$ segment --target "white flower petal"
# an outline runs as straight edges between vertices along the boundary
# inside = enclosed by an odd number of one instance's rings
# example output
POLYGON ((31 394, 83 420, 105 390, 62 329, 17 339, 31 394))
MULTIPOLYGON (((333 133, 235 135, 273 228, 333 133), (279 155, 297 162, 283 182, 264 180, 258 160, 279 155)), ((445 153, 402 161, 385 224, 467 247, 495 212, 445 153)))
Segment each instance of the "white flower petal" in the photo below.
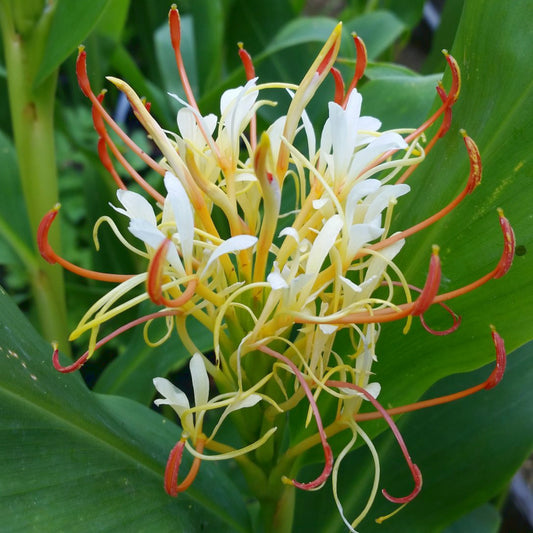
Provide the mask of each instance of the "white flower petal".
POLYGON ((226 413, 230 413, 240 409, 252 407, 262 400, 261 396, 257 394, 251 394, 245 398, 237 401, 229 406, 226 411, 226 413))
MULTIPOLYGON (((162 244, 166 237, 161 231, 144 220, 136 219, 132 219, 128 227, 129 231, 136 237, 143 241, 148 246, 155 250, 162 244)), ((167 254, 167 259, 173 268, 181 275, 185 275, 185 271, 181 262, 181 260, 174 245, 170 245, 167 254)))
POLYGON ((335 332, 338 328, 338 326, 330 324, 319 324, 319 328, 325 335, 329 335, 335 332))
POLYGON ((389 131, 384 133, 375 139, 363 149, 355 154, 350 166, 348 174, 351 179, 359 175, 363 169, 384 153, 390 150, 401 149, 407 148, 407 144, 404 140, 398 133, 389 131))
POLYGON ((354 222, 354 218, 358 203, 363 198, 373 193, 379 189, 381 185, 381 181, 374 179, 368 179, 357 183, 351 188, 346 201, 345 214, 345 218, 349 227, 354 222))
POLYGON ((382 211, 389 206, 390 201, 408 193, 410 189, 409 185, 405 184, 396 184, 394 185, 386 185, 382 186, 371 202, 365 215, 364 222, 371 222, 381 215, 382 211))
POLYGON ((169 380, 159 377, 153 378, 153 383, 156 389, 164 398, 155 400, 154 402, 156 406, 163 405, 170 405, 177 413, 180 417, 184 411, 190 408, 190 405, 187 397, 184 392, 172 384, 169 380))
POLYGON ((292 227, 286 227, 281 230, 278 237, 289 236, 293 237, 298 244, 300 243, 300 238, 298 233, 296 229, 291 226, 292 227))
POLYGON ((195 353, 190 360, 190 369, 194 394, 195 406, 201 406, 207 404, 209 397, 209 378, 202 355, 195 353))
POLYGON ((314 241, 307 261, 305 273, 317 275, 324 261, 330 250, 334 245, 338 235, 343 225, 343 220, 341 216, 337 214, 327 220, 314 241))
POLYGON ((164 180, 165 186, 168 192, 167 198, 171 205, 173 210, 184 259, 190 263, 192 260, 194 232, 194 216, 191 203, 185 190, 179 179, 170 172, 167 171, 164 180))
POLYGON ((350 227, 349 234, 349 238, 347 250, 347 256, 353 258, 364 245, 374 240, 382 235, 385 229, 373 224, 355 224, 350 227))
POLYGON ((208 272, 209 268, 217 259, 223 255, 247 249, 253 246, 257 241, 257 237, 249 235, 237 235, 226 240, 215 249, 210 256, 203 271, 203 275, 208 272))
POLYGON ((329 202, 329 198, 319 198, 321 199, 313 200, 312 204, 314 209, 316 210, 320 210, 323 207, 329 202))
POLYGON ((125 209, 116 207, 111 204, 109 205, 118 212, 127 216, 131 219, 135 218, 145 220, 154 226, 156 226, 156 218, 151 204, 141 195, 132 191, 122 190, 124 189, 117 189, 117 197, 125 209))
POLYGON ((283 277, 279 272, 271 272, 267 277, 267 281, 271 286, 273 290, 276 290, 288 288, 289 286, 285 279, 283 277))

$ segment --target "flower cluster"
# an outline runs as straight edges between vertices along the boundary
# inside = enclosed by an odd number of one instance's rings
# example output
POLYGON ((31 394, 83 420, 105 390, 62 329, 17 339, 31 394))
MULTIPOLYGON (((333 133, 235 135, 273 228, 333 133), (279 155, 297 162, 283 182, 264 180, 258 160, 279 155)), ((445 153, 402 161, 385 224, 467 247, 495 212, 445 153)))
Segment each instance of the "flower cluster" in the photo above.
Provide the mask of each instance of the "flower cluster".
MULTIPOLYGON (((344 516, 336 489, 340 463, 360 436, 371 450, 379 472, 375 448, 359 422, 379 416, 385 418, 397 438, 414 479, 413 492, 401 498, 382 493, 392 502, 407 503, 422 489, 422 474, 410 457, 391 415, 446 401, 495 385, 501 378, 506 359, 502 340, 493 329, 498 366, 485 383, 456 395, 386 411, 377 400, 381 387, 371 373, 382 323, 420 316, 432 305, 445 302, 507 272, 515 249, 512 228, 500 211, 504 242, 502 258, 488 275, 452 292, 439 293, 441 269, 437 245, 428 254, 428 276, 422 289, 410 285, 394 261, 409 236, 440 220, 481 183, 481 160, 475 143, 464 133, 471 171, 462 193, 433 216, 401 231, 391 231, 392 212, 411 188, 404 182, 450 126, 451 110, 460 92, 460 73, 454 58, 445 54, 453 76, 450 89, 436 88, 443 105, 423 124, 415 130, 382 131, 379 119, 361 115, 362 98, 356 87, 367 65, 364 44, 354 35, 357 57, 355 73, 347 90, 335 65, 343 27, 337 25, 300 84, 258 82, 250 56, 239 47, 248 82, 221 95, 219 116, 201 114, 191 90, 180 52, 180 19, 174 6, 169 15, 171 38, 186 98, 176 97, 178 134, 163 130, 150 114, 149 106, 123 80, 108 78, 129 99, 133 112, 162 155, 159 162, 147 155, 122 131, 103 107, 103 95, 94 95, 86 73, 86 52, 81 48, 76 65, 80 87, 92 103, 100 157, 118 186, 116 213, 129 219, 129 235, 122 235, 110 217, 103 217, 126 248, 146 260, 146 271, 136 275, 109 274, 85 270, 57 255, 48 244, 48 232, 59 209, 58 205, 43 218, 37 240, 43 257, 81 275, 118 284, 89 309, 71 335, 71 340, 89 332, 89 350, 69 367, 60 365, 56 346, 53 365, 62 373, 78 369, 98 347, 129 328, 158 319, 166 320, 169 335, 175 326, 192 357, 190 364, 195 406, 191 406, 186 394, 163 377, 153 379, 161 398, 154 403, 171 405, 182 425, 181 438, 170 454, 165 476, 165 489, 173 497, 192 483, 202 460, 236 459, 248 476, 264 476, 261 485, 281 490, 282 482, 304 490, 319 489, 331 475, 335 502, 347 527, 353 531, 368 511, 377 491, 377 478, 366 508, 352 521, 344 516), (305 110, 310 100, 330 72, 337 88, 319 137, 305 110), (256 113, 264 106, 275 103, 260 97, 272 89, 285 89, 291 97, 287 112, 257 136, 256 113), (300 455, 316 446, 323 446, 324 466, 318 478, 306 482, 293 479, 300 455), (124 325, 98 341, 101 325, 149 299, 161 309, 124 325), (152 187, 128 163, 109 130, 162 177, 164 194, 152 187), (214 359, 202 355, 187 332, 187 320, 196 319, 213 333, 214 359), (228 419, 243 445, 238 449, 216 440, 220 426, 228 419), (129 190, 113 163, 110 153, 150 198, 129 190), (328 440, 343 430, 352 435, 345 447, 335 455, 328 440), (179 466, 185 449, 195 457, 188 475, 178 483, 179 466), (365 400, 375 406, 375 413, 359 413, 365 400), (286 423, 293 428, 289 445, 283 432, 286 423), (218 391, 209 398, 209 374, 218 391), (428 142, 425 134, 433 125, 434 134, 428 142)), ((460 320, 452 313, 453 325, 447 333, 457 328, 460 320)))

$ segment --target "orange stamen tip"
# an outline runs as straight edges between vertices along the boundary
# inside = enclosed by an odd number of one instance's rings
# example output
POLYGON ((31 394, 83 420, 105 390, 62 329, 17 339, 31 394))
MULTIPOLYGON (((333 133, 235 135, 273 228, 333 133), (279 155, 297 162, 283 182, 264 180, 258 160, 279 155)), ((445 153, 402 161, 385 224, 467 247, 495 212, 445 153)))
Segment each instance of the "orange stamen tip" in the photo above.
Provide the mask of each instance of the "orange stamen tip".
POLYGON ((180 46, 181 36, 181 25, 179 13, 178 9, 176 4, 172 4, 168 17, 169 21, 170 32, 172 47, 177 54, 180 46))
POLYGON ((92 93, 87 73, 86 66, 86 56, 85 47, 81 45, 78 49, 78 54, 76 62, 76 74, 79 86, 81 90, 86 97, 90 97, 92 93))

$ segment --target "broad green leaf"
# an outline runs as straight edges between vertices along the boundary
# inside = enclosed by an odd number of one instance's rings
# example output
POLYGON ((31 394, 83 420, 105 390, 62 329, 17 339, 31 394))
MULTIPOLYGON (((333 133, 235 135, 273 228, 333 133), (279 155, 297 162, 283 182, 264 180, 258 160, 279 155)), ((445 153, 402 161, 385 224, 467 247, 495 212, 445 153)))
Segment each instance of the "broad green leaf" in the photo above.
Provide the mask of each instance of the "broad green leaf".
POLYGON ((354 32, 362 38, 365 43, 369 59, 373 60, 380 56, 386 50, 396 42, 406 28, 404 23, 390 11, 376 11, 355 18, 346 22, 345 29, 348 33, 354 32))
MULTIPOLYGON (((533 367, 531 360, 533 353, 533 342, 510 355, 506 373, 501 383, 495 388, 453 403, 405 415, 400 421, 399 426, 413 460, 423 472, 423 488, 419 495, 397 515, 378 525, 373 520, 392 511, 396 508, 378 492, 374 507, 359 527, 360 531, 382 533, 405 531, 412 533, 424 533, 441 530, 504 490, 513 474, 533 449, 533 425, 525 422, 533 419, 533 367)), ((373 466, 367 447, 361 447, 342 462, 339 478, 339 491, 346 515, 355 518, 365 505, 373 478, 373 466)), ((390 432, 386 432, 375 441, 380 458, 382 476, 379 486, 395 496, 407 495, 412 489, 412 480, 395 441, 390 432)), ((304 529, 312 523, 314 530, 323 533, 343 532, 344 529, 331 495, 316 492, 298 495, 297 523, 304 529), (316 511, 311 515, 307 512, 310 507, 316 511)), ((492 364, 474 373, 449 377, 432 388, 426 396, 432 398, 471 386, 484 380, 492 369, 492 364)), ((450 531, 477 531, 473 529, 454 529, 450 531)), ((478 531, 491 531, 487 528, 478 531)))
MULTIPOLYGON (((88 390, 78 375, 63 375, 54 371, 51 364, 51 347, 39 337, 2 290, 0 294, 0 426, 2 431, 0 487, 0 508, 3 528, 7 531, 67 531, 74 527, 86 531, 113 531, 131 528, 136 531, 249 531, 245 505, 236 487, 220 469, 211 464, 202 465, 198 478, 187 492, 176 499, 169 498, 163 490, 163 472, 168 453, 179 437, 179 429, 168 420, 135 402, 122 398, 96 395, 88 390)), ((189 468, 190 460, 183 463, 184 472, 189 468)))
MULTIPOLYGON (((515 30, 533 9, 530 3, 523 1, 506 6, 496 0, 469 2, 466 6, 453 53, 460 63, 463 74, 463 89, 456 105, 451 130, 408 181, 413 190, 400 200, 396 208, 397 218, 393 225, 395 229, 406 228, 436 212, 450 201, 464 188, 468 176, 469 162, 458 128, 464 128, 478 143, 483 161, 484 174, 482 184, 454 211, 436 224, 408 240, 397 261, 412 284, 424 285, 432 244, 440 244, 443 272, 440 293, 464 286, 491 271, 498 262, 504 246, 496 209, 501 206, 513 225, 520 248, 510 272, 503 278, 491 281, 476 291, 451 302, 452 307, 464 319, 458 331, 445 337, 432 336, 417 325, 406 336, 401 333, 402 324, 385 325, 380 336, 379 360, 374 369, 382 386, 382 400, 385 404, 398 405, 416 400, 433 382, 451 373, 471 370, 494 359, 494 351, 490 338, 489 324, 493 323, 506 341, 509 352, 532 338, 533 326, 527 310, 533 306, 532 257, 531 206, 533 202, 533 190, 530 186, 532 159, 530 118, 533 114, 533 90, 529 62, 522 52, 531 45, 531 36, 515 30), (497 47, 491 46, 489 36, 499 34, 501 42, 497 47)), ((427 314, 428 321, 436 330, 450 327, 450 317, 438 307, 427 314)), ((445 76, 444 86, 449 87, 449 76, 445 76)))
POLYGON ((405 75, 387 76, 371 80, 363 85, 360 92, 363 96, 363 114, 380 117, 381 123, 384 130, 403 127, 416 127, 424 121, 433 103, 435 94, 435 88, 442 75, 419 76, 405 75))
POLYGON ((501 517, 495 506, 487 503, 477 508, 465 515, 445 529, 444 533, 497 533, 500 531, 501 517))
POLYGON ((222 63, 224 22, 223 11, 221 0, 195 0, 191 6, 194 24, 196 62, 197 66, 199 83, 199 94, 202 94, 209 87, 220 80, 222 63))
POLYGON ((321 46, 329 37, 338 22, 334 19, 326 17, 307 17, 305 18, 298 18, 291 21, 282 27, 276 34, 265 49, 262 55, 266 54, 270 55, 285 49, 298 45, 316 42, 321 46))
POLYGON ((130 2, 130 0, 108 0, 107 4, 96 28, 97 32, 110 38, 115 42, 119 41, 125 25, 127 18, 130 2))
POLYGON ((94 0, 90 2, 73 2, 64 0, 58 1, 47 39, 43 56, 43 60, 37 73, 34 85, 38 86, 78 47, 96 25, 104 10, 109 0, 94 0))

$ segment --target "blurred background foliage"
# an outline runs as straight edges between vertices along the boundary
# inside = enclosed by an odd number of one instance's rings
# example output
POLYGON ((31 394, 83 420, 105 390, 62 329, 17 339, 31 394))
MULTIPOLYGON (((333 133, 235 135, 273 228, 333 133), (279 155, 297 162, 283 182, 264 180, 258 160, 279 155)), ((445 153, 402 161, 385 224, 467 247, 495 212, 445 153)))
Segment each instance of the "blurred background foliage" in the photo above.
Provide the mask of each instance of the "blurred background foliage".
MULTIPOLYGON (((88 2, 25 0, 0 0, 3 37, 0 70, 0 99, 11 104, 0 107, 0 283, 45 339, 63 341, 89 306, 109 287, 65 272, 64 283, 39 259, 35 244, 35 222, 59 200, 62 206, 55 234, 63 256, 87 268, 109 272, 135 272, 139 267, 105 227, 99 233, 101 252, 95 251, 91 230, 99 216, 112 213, 107 203, 116 203, 114 186, 98 159, 90 106, 76 84, 75 65, 76 47, 83 42, 88 53, 88 71, 94 92, 108 86, 105 75, 121 76, 152 103, 152 113, 165 129, 176 130, 176 103, 167 93, 182 93, 167 28, 168 0, 95 0, 88 2), (48 93, 53 120, 43 134, 49 144, 39 145, 39 136, 24 139, 24 125, 13 98, 18 83, 25 83, 28 102, 48 93), (13 35, 22 36, 22 53, 33 60, 17 65, 13 35), (34 158, 30 171, 25 161, 34 158)), ((465 125, 481 138, 481 148, 502 137, 488 133, 474 118, 484 116, 479 110, 470 117, 467 106, 490 106, 501 96, 468 93, 468 85, 477 86, 469 61, 478 57, 487 62, 488 53, 475 45, 483 39, 496 39, 489 29, 479 33, 476 19, 484 11, 496 21, 498 16, 512 18, 511 22, 500 21, 512 56, 532 39, 512 34, 513 25, 533 14, 530 3, 519 0, 507 13, 495 2, 451 0, 436 3, 442 14, 438 27, 428 30, 428 5, 422 0, 270 0, 184 0, 178 3, 182 20, 182 53, 202 114, 218 113, 218 101, 223 90, 243 83, 245 78, 236 49, 240 41, 253 56, 259 79, 298 83, 339 18, 344 23, 344 37, 337 65, 350 80, 356 58, 349 32, 356 31, 365 41, 369 56, 368 70, 359 87, 364 99, 364 114, 380 117, 384 128, 414 127, 422 123, 434 104, 436 82, 441 79, 445 64, 440 49, 451 47, 462 22, 458 61, 466 73, 465 92, 471 95, 457 115, 463 119, 450 134, 465 125), (477 51, 468 57, 466 45, 477 51)), ((531 156, 522 148, 511 148, 506 166, 496 158, 488 176, 509 172, 521 163, 520 174, 507 196, 492 198, 489 190, 431 237, 459 236, 457 253, 465 251, 466 265, 445 249, 443 254, 456 278, 474 274, 472 252, 484 268, 498 260, 498 235, 492 212, 485 221, 484 214, 499 201, 518 207, 506 214, 517 224, 521 257, 530 243, 530 191, 517 198, 531 173, 531 156), (476 208, 482 219, 475 239, 461 234, 466 214, 476 208), (478 257, 471 240, 483 239, 489 230, 494 248, 478 257)), ((142 331, 132 331, 115 340, 82 370, 86 381, 96 392, 119 395, 149 406, 153 396, 151 378, 178 372, 189 359, 176 335, 161 347, 150 349, 142 340, 142 331)), ((489 341, 477 348, 489 311, 480 308, 481 296, 462 305, 465 311, 474 311, 473 327, 432 353, 455 356, 406 371, 402 357, 383 373, 395 400, 414 401, 440 378, 482 366, 493 358, 489 341)), ((509 464, 502 465, 482 496, 467 500, 471 485, 462 484, 457 493, 463 504, 442 503, 429 524, 421 519, 423 507, 411 505, 407 517, 410 531, 438 531, 471 510, 475 511, 449 531, 497 531, 501 520, 496 505, 479 512, 480 505, 502 492, 517 466, 532 449, 531 428, 521 432, 520 423, 532 414, 523 406, 517 411, 505 405, 510 431, 520 432, 522 437, 509 464)), ((493 317, 498 320, 498 309, 510 317, 502 320, 512 351, 532 338, 529 311, 532 299, 530 267, 522 261, 517 267, 525 279, 484 294, 494 294, 493 317), (509 324, 517 316, 516 332, 509 324)), ((462 187, 468 160, 455 136, 417 180, 439 172, 444 161, 454 176, 451 187, 462 187)), ((149 154, 155 151, 133 119, 122 96, 110 89, 104 103, 128 132, 149 154)), ((416 443, 427 440, 426 451, 445 437, 432 429, 441 423, 412 416, 402 421, 416 443)), ((334 86, 328 79, 310 105, 309 112, 318 130, 324 122, 334 86)), ((416 328, 407 345, 385 340, 382 351, 401 349, 427 355, 431 349, 416 328)), ((431 199, 419 214, 406 213, 400 221, 417 220, 450 195, 443 183, 433 186, 431 199)), ((441 415, 447 420, 455 420, 461 412, 476 418, 499 405, 496 395, 491 405, 472 404, 441 415)), ((521 349, 516 377, 517 391, 526 391, 531 347, 521 349)), ((509 94, 524 106, 523 115, 531 110, 531 81, 524 78, 509 94)), ((321 515, 320 531, 342 531, 331 502, 321 515)), ((288 96, 278 93, 279 108, 262 108, 259 118, 260 128, 284 111, 288 96)), ((435 499, 448 492, 464 466, 459 461, 436 493, 428 492, 435 499)), ((192 324, 191 335, 204 351, 212 350, 212 341, 200 325, 192 324)), ((142 162, 129 158, 156 188, 161 186, 159 175, 150 175, 142 162)), ((211 511, 225 523, 224 530, 246 530, 242 523, 229 525, 222 512, 224 496, 219 510, 211 511)), ((424 278, 423 263, 406 260, 405 269, 424 278)), ((304 494, 298 512, 301 523, 314 524, 307 514, 304 494)), ((501 121, 503 135, 508 106, 497 109, 493 119, 501 121)), ((388 456, 389 438, 383 435, 380 442, 388 461, 394 463, 394 455, 388 456)), ((502 447, 486 445, 482 458, 500 453, 502 447)), ((492 72, 488 86, 496 89, 501 72, 492 72)), ((16 312, 6 305, 2 320, 13 320, 16 312)), ((380 531, 394 531, 401 523, 401 514, 388 530, 385 524, 380 531)), ((84 350, 83 340, 71 348, 76 354, 84 350)), ((105 410, 121 413, 121 402, 105 410)), ((429 454, 429 463, 440 467, 439 459, 429 454)), ((520 62, 516 63, 518 76, 526 76, 520 62)), ((164 465, 164 445, 156 460, 164 465)), ((48 361, 44 342, 38 352, 48 361)), ((449 377, 451 390, 460 382, 449 377)), ((357 491, 353 491, 353 507, 357 508, 357 491)), ((421 505, 431 506, 436 500, 424 500, 421 505)), ((531 133, 522 146, 531 146, 531 133)), ((17 511, 12 506, 10 516, 14 521, 17 511)), ((448 444, 460 448, 462 440, 448 444)), ((376 435, 384 429, 376 423, 376 435)), ((450 427, 448 437, 458 430, 450 427)))

